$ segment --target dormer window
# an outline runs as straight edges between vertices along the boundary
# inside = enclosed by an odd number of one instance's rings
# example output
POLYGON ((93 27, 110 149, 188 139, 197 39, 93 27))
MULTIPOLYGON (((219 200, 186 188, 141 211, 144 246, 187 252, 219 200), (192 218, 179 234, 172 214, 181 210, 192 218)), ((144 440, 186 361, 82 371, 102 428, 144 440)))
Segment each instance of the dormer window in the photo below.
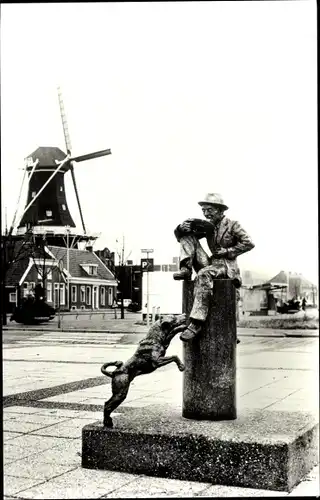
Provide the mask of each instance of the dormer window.
POLYGON ((52 211, 50 210, 46 210, 46 216, 48 217, 52 217, 52 211))
POLYGON ((97 265, 89 265, 88 274, 91 275, 97 275, 97 265))
POLYGON ((97 276, 97 272, 98 266, 97 264, 81 264, 82 269, 89 275, 92 276, 97 276))

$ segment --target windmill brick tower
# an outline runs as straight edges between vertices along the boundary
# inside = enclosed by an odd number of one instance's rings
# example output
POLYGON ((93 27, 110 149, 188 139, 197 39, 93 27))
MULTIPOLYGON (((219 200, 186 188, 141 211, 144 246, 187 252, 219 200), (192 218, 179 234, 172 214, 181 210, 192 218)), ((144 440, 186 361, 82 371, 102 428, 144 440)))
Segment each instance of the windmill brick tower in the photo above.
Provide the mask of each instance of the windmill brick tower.
POLYGON ((48 183, 39 197, 31 204, 32 200, 40 190, 47 182, 52 174, 57 168, 57 162, 61 162, 66 159, 66 154, 56 147, 40 147, 28 156, 26 168, 29 175, 29 182, 27 201, 28 210, 24 214, 18 226, 18 231, 31 224, 34 229, 38 226, 54 229, 55 227, 67 226, 74 228, 75 224, 69 211, 66 197, 65 188, 64 175, 70 168, 69 164, 65 164, 52 180, 48 183), (34 174, 30 177, 32 170, 34 174))

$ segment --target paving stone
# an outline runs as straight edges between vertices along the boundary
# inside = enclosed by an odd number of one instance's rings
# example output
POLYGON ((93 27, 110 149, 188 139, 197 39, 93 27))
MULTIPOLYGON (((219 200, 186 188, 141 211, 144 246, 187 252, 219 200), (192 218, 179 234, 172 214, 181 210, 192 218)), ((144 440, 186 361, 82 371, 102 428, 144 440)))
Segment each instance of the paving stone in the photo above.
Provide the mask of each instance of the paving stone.
POLYGON ((36 423, 19 421, 13 420, 14 421, 9 420, 4 422, 3 427, 5 431, 27 433, 44 428, 48 425, 50 425, 50 422, 47 424, 44 422, 40 422, 36 423))
POLYGON ((32 449, 33 448, 22 448, 18 446, 14 446, 13 444, 6 444, 6 442, 3 446, 3 456, 4 462, 5 464, 13 462, 37 453, 37 452, 32 449))
POLYGON ((81 444, 80 440, 71 440, 61 439, 62 443, 60 443, 54 447, 39 453, 34 456, 30 457, 30 461, 36 466, 37 463, 57 464, 68 465, 81 466, 81 444))
POLYGON ((91 471, 79 468, 62 475, 34 488, 29 489, 20 494, 23 499, 73 499, 99 498, 132 481, 136 480, 138 476, 130 474, 106 471, 91 471))
POLYGON ((49 463, 51 464, 37 462, 36 468, 33 464, 33 460, 29 457, 25 458, 7 465, 6 468, 5 474, 8 475, 17 477, 28 478, 43 480, 47 480, 64 473, 75 468, 74 466, 49 463))
POLYGON ((195 496, 212 498, 215 497, 219 498, 226 497, 243 497, 247 498, 256 497, 271 497, 286 496, 289 494, 286 492, 282 492, 269 490, 249 488, 236 487, 219 485, 212 485, 208 488, 195 495, 195 496))
POLYGON ((67 419, 69 420, 48 427, 33 431, 31 435, 51 436, 73 438, 77 438, 81 437, 81 431, 84 424, 83 419, 67 419))
POLYGON ((16 494, 22 490, 35 486, 39 485, 41 482, 40 480, 32 478, 27 478, 15 477, 7 475, 5 475, 4 478, 4 494, 7 495, 12 495, 16 494))
POLYGON ((17 426, 17 430, 19 427, 19 422, 37 424, 42 424, 42 426, 52 425, 61 422, 68 421, 68 418, 64 416, 52 416, 42 415, 37 413, 35 414, 25 414, 21 415, 13 420, 18 424, 17 426))
POLYGON ((7 413, 22 414, 35 414, 40 412, 40 409, 38 408, 29 407, 19 406, 12 406, 8 407, 5 407, 3 411, 5 415, 7 413))
POLYGON ((29 449, 35 452, 44 451, 42 450, 48 449, 55 446, 59 442, 57 438, 49 437, 38 436, 33 434, 23 435, 15 433, 10 434, 17 434, 13 439, 9 441, 10 444, 19 447, 23 449, 29 449))
POLYGON ((207 489, 210 485, 205 483, 201 483, 160 478, 142 475, 135 480, 113 491, 113 492, 102 498, 141 498, 164 497, 192 497, 199 494, 203 490, 207 489))
POLYGON ((8 432, 4 431, 6 432, 3 432, 3 441, 5 442, 13 440, 15 438, 23 435, 23 433, 15 432, 11 432, 13 431, 8 432))

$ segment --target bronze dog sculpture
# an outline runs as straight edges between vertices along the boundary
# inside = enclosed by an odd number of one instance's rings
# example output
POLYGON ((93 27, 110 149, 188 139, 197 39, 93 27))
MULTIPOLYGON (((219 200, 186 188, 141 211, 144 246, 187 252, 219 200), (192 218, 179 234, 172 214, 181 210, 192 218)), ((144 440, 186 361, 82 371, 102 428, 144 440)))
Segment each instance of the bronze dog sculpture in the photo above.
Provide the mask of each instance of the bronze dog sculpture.
POLYGON ((113 422, 110 415, 126 398, 132 380, 137 376, 150 373, 161 367, 173 362, 177 364, 179 370, 183 371, 185 368, 178 356, 173 356, 165 357, 166 351, 171 341, 176 334, 182 331, 186 328, 186 317, 183 313, 182 315, 168 315, 156 321, 151 327, 146 337, 141 341, 132 357, 125 362, 118 361, 105 363, 101 368, 101 372, 105 375, 112 378, 112 397, 104 404, 104 419, 103 423, 105 427, 113 427, 113 422), (105 369, 110 366, 116 366, 115 370, 111 372, 105 369))

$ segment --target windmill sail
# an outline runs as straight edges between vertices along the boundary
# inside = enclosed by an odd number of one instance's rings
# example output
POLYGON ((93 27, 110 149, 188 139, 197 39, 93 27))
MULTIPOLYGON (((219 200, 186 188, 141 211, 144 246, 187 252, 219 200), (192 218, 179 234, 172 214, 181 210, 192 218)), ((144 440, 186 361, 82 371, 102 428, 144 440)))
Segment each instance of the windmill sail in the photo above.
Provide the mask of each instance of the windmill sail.
POLYGON ((68 127, 65 111, 64 102, 63 104, 62 93, 60 87, 58 87, 58 98, 59 102, 60 112, 62 123, 64 133, 65 143, 67 151, 67 152, 71 153, 71 142, 68 127))

